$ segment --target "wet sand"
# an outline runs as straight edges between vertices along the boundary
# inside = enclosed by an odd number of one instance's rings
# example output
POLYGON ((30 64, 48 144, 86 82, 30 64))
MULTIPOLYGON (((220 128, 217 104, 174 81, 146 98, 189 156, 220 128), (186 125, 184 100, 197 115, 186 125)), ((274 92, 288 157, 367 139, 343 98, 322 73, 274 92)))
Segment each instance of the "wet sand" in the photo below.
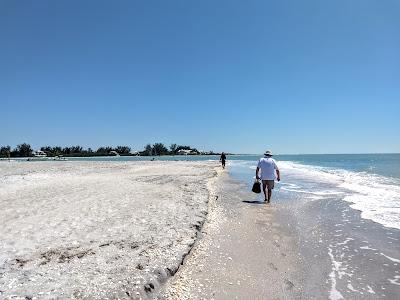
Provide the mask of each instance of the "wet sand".
POLYGON ((216 176, 215 163, 203 162, 50 162, 0 162, 0 241, 0 299, 141 299, 150 298, 163 282, 175 272, 191 248, 206 217, 210 193, 208 183, 216 176))
POLYGON ((219 198, 210 200, 210 212, 203 229, 203 234, 176 275, 170 279, 160 294, 158 299, 329 299, 333 300, 346 299, 400 299, 400 231, 362 218, 360 212, 351 208, 348 203, 335 197, 312 201, 302 199, 285 198, 284 194, 276 191, 273 195, 272 203, 268 205, 252 202, 256 197, 248 191, 250 187, 233 180, 225 173, 218 178, 216 194, 219 198))
POLYGON ((245 299, 249 297, 253 299, 296 299, 303 298, 303 290, 296 242, 290 232, 286 230, 287 223, 277 218, 275 204, 268 205, 256 202, 252 202, 255 198, 254 194, 248 192, 248 188, 231 179, 225 172, 218 179, 216 194, 218 199, 213 198, 207 222, 203 228, 203 235, 196 245, 175 277, 170 280, 162 292, 159 298, 164 299, 245 299))
POLYGON ((298 205, 296 209, 292 210, 296 212, 295 218, 303 221, 297 227, 302 229, 298 231, 299 237, 299 252, 304 259, 305 287, 309 292, 326 293, 326 298, 333 299, 400 299, 400 230, 392 228, 385 227, 378 223, 362 218, 360 212, 349 207, 348 203, 333 198, 327 200, 298 205))

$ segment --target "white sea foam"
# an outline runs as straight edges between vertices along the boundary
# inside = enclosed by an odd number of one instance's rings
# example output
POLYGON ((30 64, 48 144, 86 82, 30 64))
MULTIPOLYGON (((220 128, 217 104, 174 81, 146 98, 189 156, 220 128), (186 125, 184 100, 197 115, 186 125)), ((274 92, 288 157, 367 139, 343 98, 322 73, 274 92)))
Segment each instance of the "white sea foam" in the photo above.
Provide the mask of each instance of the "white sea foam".
POLYGON ((369 250, 376 251, 377 249, 369 247, 370 246, 362 246, 358 248, 361 248, 359 249, 365 250, 369 250))
POLYGON ((354 289, 354 287, 349 283, 348 285, 347 283, 347 288, 352 291, 355 292, 360 292, 358 290, 354 289))
POLYGON ((284 182, 280 183, 284 186, 288 186, 289 188, 298 189, 300 188, 300 186, 296 184, 284 182))
MULTIPOLYGON (((322 196, 333 195, 343 194, 343 192, 337 191, 338 192, 325 190, 320 191, 302 190, 299 189, 282 187, 281 190, 292 192, 302 193, 307 194, 318 196, 322 196)), ((319 200, 322 197, 318 197, 319 200)))
POLYGON ((367 285, 367 289, 368 287, 367 292, 368 292, 372 294, 375 294, 375 291, 373 290, 371 286, 367 285))
POLYGON ((337 245, 341 246, 345 245, 350 241, 355 240, 352 238, 346 238, 345 241, 337 243, 337 245))
POLYGON ((400 229, 400 183, 398 180, 377 175, 360 172, 354 172, 338 169, 333 169, 315 166, 303 165, 298 163, 284 161, 278 163, 283 172, 289 172, 301 178, 309 179, 315 181, 326 182, 334 184, 338 190, 320 191, 295 190, 291 188, 287 189, 294 192, 307 193, 311 193, 315 195, 344 195, 343 200, 350 202, 352 208, 361 211, 361 217, 372 220, 385 226, 400 229))
POLYGON ((400 186, 395 185, 382 182, 382 178, 372 175, 361 175, 356 174, 342 183, 340 186, 356 193, 345 196, 344 200, 352 203, 350 207, 361 211, 361 216, 366 219, 370 219, 387 227, 400 228, 400 186))
POLYGON ((380 253, 381 255, 396 263, 400 263, 400 260, 399 259, 393 258, 382 253, 380 253))
POLYGON ((391 284, 398 285, 400 286, 400 282, 398 281, 400 281, 400 277, 399 275, 395 275, 393 279, 388 279, 391 284))
MULTIPOLYGON (((290 161, 278 161, 278 165, 282 172, 282 178, 280 190, 288 192, 300 193, 304 195, 304 199, 312 200, 335 196, 337 198, 349 202, 352 208, 361 211, 361 217, 365 219, 369 219, 385 226, 400 229, 400 180, 362 172, 354 172, 341 169, 336 169, 302 164, 290 161)), ((232 161, 232 166, 245 167, 247 170, 256 168, 256 162, 252 161, 232 161)))
POLYGON ((313 181, 317 179, 320 181, 340 184, 343 180, 343 176, 335 170, 317 166, 306 165, 289 161, 282 161, 277 163, 280 168, 284 173, 288 172, 289 174, 297 176, 303 179, 309 179, 313 181))
POLYGON ((332 270, 330 274, 329 275, 331 282, 331 289, 329 295, 329 299, 334 300, 344 299, 343 295, 337 290, 336 285, 337 284, 336 275, 340 270, 341 264, 341 262, 336 261, 332 252, 332 250, 330 247, 328 253, 331 259, 332 266, 332 270))

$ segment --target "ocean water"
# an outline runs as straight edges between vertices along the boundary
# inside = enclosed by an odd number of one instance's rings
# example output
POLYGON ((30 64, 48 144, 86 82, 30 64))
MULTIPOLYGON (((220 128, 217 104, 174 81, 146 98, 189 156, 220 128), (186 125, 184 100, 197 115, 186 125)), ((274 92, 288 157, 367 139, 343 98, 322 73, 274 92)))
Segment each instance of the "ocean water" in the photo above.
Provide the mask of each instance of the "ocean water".
MULTIPOLYGON (((345 201, 353 208, 360 211, 362 218, 369 219, 388 227, 400 229, 400 154, 328 154, 326 155, 278 155, 274 156, 281 171, 282 181, 276 184, 274 195, 274 201, 309 201, 322 200, 326 198, 334 198, 340 201, 345 201)), ((251 186, 254 180, 257 162, 261 155, 227 155, 227 169, 233 177, 251 186)), ((67 158, 71 161, 135 161, 150 160, 154 157, 95 157, 91 158, 67 158)), ((153 158, 156 160, 207 160, 218 161, 219 156, 164 156, 153 158)))
MULTIPOLYGON (((281 172, 281 182, 277 183, 274 192, 275 201, 311 201, 335 198, 339 201, 346 201, 354 209, 361 211, 361 217, 382 224, 383 226, 400 229, 400 154, 370 154, 348 155, 341 154, 339 155, 283 155, 275 157, 281 172)), ((234 178, 248 183, 249 188, 254 181, 256 165, 259 156, 250 156, 234 157, 229 161, 229 170, 234 178)))

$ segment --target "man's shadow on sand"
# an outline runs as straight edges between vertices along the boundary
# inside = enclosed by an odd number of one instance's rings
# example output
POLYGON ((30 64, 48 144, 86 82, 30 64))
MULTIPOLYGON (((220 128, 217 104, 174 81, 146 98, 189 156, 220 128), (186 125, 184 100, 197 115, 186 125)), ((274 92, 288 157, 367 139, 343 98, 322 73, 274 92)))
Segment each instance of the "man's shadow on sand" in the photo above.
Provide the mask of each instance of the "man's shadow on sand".
POLYGON ((242 202, 250 204, 257 204, 255 205, 260 204, 265 204, 265 203, 264 201, 252 200, 254 201, 247 200, 243 200, 242 202))

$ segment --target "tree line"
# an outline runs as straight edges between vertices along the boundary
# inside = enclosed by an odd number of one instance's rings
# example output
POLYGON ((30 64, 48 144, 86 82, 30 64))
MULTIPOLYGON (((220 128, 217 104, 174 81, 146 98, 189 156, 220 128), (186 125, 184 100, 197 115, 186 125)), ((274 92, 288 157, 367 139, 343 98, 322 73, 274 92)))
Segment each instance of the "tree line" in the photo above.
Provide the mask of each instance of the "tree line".
MULTIPOLYGON (((189 146, 171 144, 168 148, 162 143, 156 143, 154 144, 147 144, 142 151, 133 151, 132 153, 130 146, 122 146, 112 147, 110 146, 100 147, 96 149, 88 148, 86 149, 80 146, 61 147, 59 146, 45 146, 40 148, 47 156, 52 157, 62 156, 67 157, 81 157, 104 156, 111 156, 115 155, 128 156, 136 155, 145 156, 172 155, 176 155, 182 150, 186 150, 186 153, 190 155, 209 154, 217 154, 211 151, 209 152, 201 152, 196 149, 189 146)), ((30 145, 26 143, 18 144, 13 150, 10 146, 0 146, 0 158, 19 157, 30 157, 34 156, 34 151, 30 145)))

